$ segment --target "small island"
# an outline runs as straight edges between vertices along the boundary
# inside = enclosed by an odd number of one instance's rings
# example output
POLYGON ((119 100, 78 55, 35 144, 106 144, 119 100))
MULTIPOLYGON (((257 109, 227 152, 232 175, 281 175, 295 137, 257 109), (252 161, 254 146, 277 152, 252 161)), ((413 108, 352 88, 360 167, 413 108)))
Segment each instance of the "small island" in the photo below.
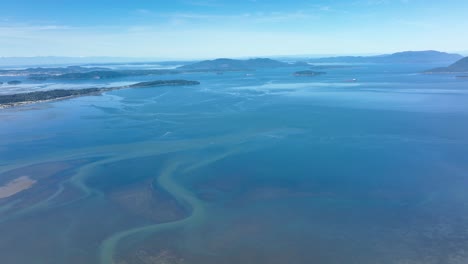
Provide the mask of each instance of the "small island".
POLYGON ((168 86, 191 86, 201 84, 197 81, 179 80, 158 80, 156 81, 142 82, 124 86, 115 87, 95 88, 73 89, 60 89, 45 91, 40 91, 7 95, 0 95, 0 108, 10 107, 23 104, 69 98, 88 95, 98 95, 110 91, 131 88, 140 88, 168 86))
POLYGON ((306 71, 298 71, 294 73, 294 76, 300 77, 305 76, 310 77, 322 75, 327 74, 324 72, 320 72, 308 70, 304 70, 306 71))

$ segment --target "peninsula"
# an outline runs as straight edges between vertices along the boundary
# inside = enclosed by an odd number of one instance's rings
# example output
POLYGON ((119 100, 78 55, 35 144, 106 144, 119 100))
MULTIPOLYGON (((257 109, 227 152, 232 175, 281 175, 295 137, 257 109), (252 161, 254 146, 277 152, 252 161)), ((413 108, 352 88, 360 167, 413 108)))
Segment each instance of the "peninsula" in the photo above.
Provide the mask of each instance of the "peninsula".
POLYGON ((466 57, 446 67, 437 68, 425 71, 424 73, 429 74, 451 73, 468 73, 468 57, 466 57))
POLYGON ((188 86, 199 85, 200 83, 196 81, 180 80, 158 80, 156 81, 142 82, 124 86, 115 87, 95 88, 73 89, 60 89, 45 91, 40 91, 7 95, 0 95, 0 108, 10 107, 23 104, 69 98, 88 95, 98 95, 109 91, 130 88, 140 88, 168 86, 188 86))

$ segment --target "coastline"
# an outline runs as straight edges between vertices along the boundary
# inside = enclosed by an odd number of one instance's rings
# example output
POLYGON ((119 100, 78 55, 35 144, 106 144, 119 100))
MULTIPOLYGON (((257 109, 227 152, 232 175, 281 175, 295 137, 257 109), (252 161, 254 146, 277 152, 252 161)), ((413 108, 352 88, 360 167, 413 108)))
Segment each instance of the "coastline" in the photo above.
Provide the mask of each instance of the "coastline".
POLYGON ((73 89, 64 90, 66 89, 57 90, 39 91, 26 93, 22 93, 7 95, 0 95, 0 99, 7 97, 10 97, 10 100, 16 100, 12 102, 0 103, 0 110, 10 108, 26 105, 37 103, 49 102, 53 101, 64 100, 85 96, 94 96, 101 95, 106 92, 117 90, 127 89, 132 88, 148 88, 152 87, 175 86, 191 86, 201 84, 197 81, 177 80, 171 80, 165 81, 157 80, 159 81, 140 82, 129 85, 113 87, 97 88, 87 88, 72 90, 73 89), (23 100, 14 98, 15 96, 30 97, 45 97, 56 96, 52 98, 32 100, 27 99, 23 100), (53 93, 59 93, 57 92, 72 94, 70 95, 56 95, 53 93))
POLYGON ((75 95, 57 98, 47 99, 45 100, 29 101, 20 102, 8 104, 0 104, 0 110, 6 109, 23 106, 30 105, 38 103, 43 103, 56 101, 67 100, 79 97, 88 96, 97 96, 101 95, 106 92, 105 91, 93 94, 91 94, 75 95))

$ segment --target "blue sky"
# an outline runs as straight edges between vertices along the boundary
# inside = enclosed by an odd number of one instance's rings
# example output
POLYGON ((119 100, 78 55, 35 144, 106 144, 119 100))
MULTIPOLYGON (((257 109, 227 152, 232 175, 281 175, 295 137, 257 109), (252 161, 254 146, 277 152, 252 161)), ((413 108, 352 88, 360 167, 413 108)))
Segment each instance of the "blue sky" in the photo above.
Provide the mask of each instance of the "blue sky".
POLYGON ((107 0, 59 0, 22 0, 8 1, 4 0, 0 9, 0 56, 100 56, 145 57, 174 59, 308 54, 369 54, 394 52, 404 50, 422 50, 433 49, 447 51, 468 51, 468 0, 360 0, 338 1, 321 0, 317 1, 281 0, 177 0, 167 1, 151 0, 129 1, 107 0))

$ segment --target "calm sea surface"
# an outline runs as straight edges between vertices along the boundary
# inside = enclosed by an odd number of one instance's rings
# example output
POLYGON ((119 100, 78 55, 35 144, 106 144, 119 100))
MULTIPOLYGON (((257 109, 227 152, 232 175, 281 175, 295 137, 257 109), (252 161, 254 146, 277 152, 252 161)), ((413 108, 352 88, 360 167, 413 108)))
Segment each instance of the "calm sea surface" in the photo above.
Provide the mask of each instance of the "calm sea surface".
MULTIPOLYGON (((201 85, 193 87, 161 87, 119 90, 105 94, 0 110, 0 187, 22 177, 28 177, 33 183, 30 188, 0 200, 0 263, 69 264, 93 263, 140 264, 391 264, 467 264, 468 257, 468 80, 449 75, 422 75, 417 73, 431 67, 426 65, 358 65, 350 68, 326 69, 327 75, 313 77, 293 77, 294 69, 278 69, 249 72, 188 74, 162 77, 201 81, 201 85)), ((103 81, 92 83, 29 83, 12 89, 42 89, 114 85, 103 81)), ((115 83, 129 83, 158 79, 158 77, 118 79, 115 83)))

